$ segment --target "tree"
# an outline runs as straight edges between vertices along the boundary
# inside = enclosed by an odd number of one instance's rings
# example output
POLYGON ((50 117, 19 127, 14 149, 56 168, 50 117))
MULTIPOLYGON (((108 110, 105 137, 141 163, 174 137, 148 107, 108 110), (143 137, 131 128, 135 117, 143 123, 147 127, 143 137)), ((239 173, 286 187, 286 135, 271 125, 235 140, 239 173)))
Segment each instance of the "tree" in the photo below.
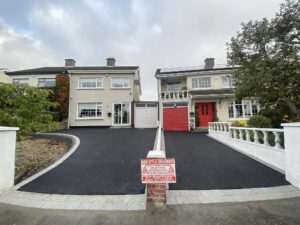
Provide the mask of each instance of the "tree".
POLYGON ((239 66, 234 75, 237 81, 235 91, 237 99, 248 98, 257 98, 263 108, 280 109, 288 114, 292 114, 297 120, 300 120, 300 1, 292 1, 286 0, 280 7, 280 12, 276 14, 274 18, 269 21, 265 18, 259 21, 251 21, 247 23, 242 23, 242 31, 232 38, 230 43, 227 43, 228 49, 227 55, 229 64, 235 66, 239 66))
POLYGON ((47 110, 51 107, 55 107, 56 103, 48 101, 48 97, 51 91, 34 87, 24 86, 20 85, 8 84, 0 83, 0 125, 5 126, 15 126, 20 128, 19 135, 26 135, 32 133, 30 132, 46 131, 54 129, 57 125, 52 120, 52 114, 47 110))
POLYGON ((60 75, 57 75, 56 78, 56 89, 54 94, 55 96, 56 101, 58 104, 56 108, 56 110, 58 113, 59 121, 61 121, 64 119, 68 118, 69 108, 69 77, 66 75, 62 75, 64 74, 60 75))

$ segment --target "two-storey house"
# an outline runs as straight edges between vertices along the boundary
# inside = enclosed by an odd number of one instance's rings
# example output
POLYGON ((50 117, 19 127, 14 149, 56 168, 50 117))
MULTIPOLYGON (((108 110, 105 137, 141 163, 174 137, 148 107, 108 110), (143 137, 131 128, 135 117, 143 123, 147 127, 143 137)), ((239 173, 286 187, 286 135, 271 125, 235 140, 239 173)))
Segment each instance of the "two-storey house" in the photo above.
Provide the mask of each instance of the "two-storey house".
POLYGON ((133 123, 133 102, 140 100, 141 90, 139 68, 138 66, 115 66, 115 58, 107 58, 107 66, 101 67, 86 67, 74 68, 67 71, 70 76, 70 103, 69 126, 131 126, 133 123))
POLYGON ((204 66, 157 69, 155 76, 157 79, 160 114, 160 119, 163 129, 169 131, 186 131, 200 127, 201 128, 207 127, 209 122, 218 121, 228 121, 236 119, 246 119, 258 113, 259 107, 255 100, 249 100, 235 101, 233 90, 234 84, 234 79, 232 73, 235 68, 224 65, 214 65, 214 58, 206 58, 204 66))
POLYGON ((133 102, 139 101, 141 93, 140 76, 140 71, 138 66, 116 66, 116 60, 113 58, 107 58, 107 62, 106 66, 76 66, 74 59, 66 59, 64 67, 46 67, 23 70, 9 72, 5 73, 9 76, 9 82, 18 85, 27 85, 41 87, 52 87, 56 85, 56 75, 64 75, 69 77, 69 114, 68 121, 69 127, 82 126, 116 126, 121 127, 133 125, 133 119, 134 107, 133 102))

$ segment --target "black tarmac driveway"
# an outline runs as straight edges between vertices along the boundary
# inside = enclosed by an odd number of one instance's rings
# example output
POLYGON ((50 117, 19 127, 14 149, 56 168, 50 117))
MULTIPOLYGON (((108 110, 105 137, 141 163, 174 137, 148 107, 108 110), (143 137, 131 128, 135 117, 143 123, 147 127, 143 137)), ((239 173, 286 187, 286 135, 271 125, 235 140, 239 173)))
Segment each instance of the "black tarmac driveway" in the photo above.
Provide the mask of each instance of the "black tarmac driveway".
POLYGON ((61 132, 75 135, 80 138, 80 146, 73 154, 60 165, 41 176, 19 189, 25 191, 42 193, 63 194, 80 194, 84 195, 103 194, 135 194, 144 193, 145 186, 140 183, 140 159, 147 157, 147 152, 153 148, 156 133, 156 129, 132 129, 86 128, 77 128, 61 132))
POLYGON ((172 132, 165 132, 166 153, 168 157, 175 158, 176 160, 177 184, 170 184, 170 189, 175 190, 202 190, 225 189, 256 188, 254 187, 270 187, 290 184, 285 179, 284 175, 272 169, 241 153, 226 146, 202 133, 172 132))

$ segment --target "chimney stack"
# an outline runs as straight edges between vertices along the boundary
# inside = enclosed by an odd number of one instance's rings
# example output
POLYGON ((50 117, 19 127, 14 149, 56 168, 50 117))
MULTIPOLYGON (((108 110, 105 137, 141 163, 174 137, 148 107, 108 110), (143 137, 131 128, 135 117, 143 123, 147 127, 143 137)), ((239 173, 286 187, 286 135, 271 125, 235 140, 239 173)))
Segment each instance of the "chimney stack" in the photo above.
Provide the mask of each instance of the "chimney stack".
POLYGON ((73 59, 65 59, 65 66, 68 67, 75 67, 76 61, 73 59))
POLYGON ((204 69, 213 69, 214 67, 214 58, 207 58, 204 60, 205 64, 204 69))
POLYGON ((105 59, 107 60, 107 66, 115 66, 116 65, 116 61, 115 58, 110 57, 110 58, 105 59))

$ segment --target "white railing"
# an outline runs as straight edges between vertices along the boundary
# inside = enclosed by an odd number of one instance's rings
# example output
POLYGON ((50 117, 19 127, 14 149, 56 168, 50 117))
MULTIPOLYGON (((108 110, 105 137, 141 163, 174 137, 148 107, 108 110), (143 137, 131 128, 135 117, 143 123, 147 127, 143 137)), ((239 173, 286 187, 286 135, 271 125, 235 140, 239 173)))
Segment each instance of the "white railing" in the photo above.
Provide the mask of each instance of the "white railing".
POLYGON ((254 128, 242 127, 231 127, 230 123, 222 122, 213 122, 209 124, 209 136, 243 153, 252 157, 275 167, 284 172, 286 166, 285 159, 286 151, 284 141, 285 143, 284 136, 285 134, 283 129, 254 128))
POLYGON ((229 122, 210 122, 208 123, 209 129, 210 130, 222 132, 229 132, 230 124, 229 122))
POLYGON ((191 96, 189 96, 189 92, 185 90, 181 91, 170 91, 162 92, 160 96, 160 98, 165 100, 176 99, 187 99, 191 96))
POLYGON ((284 149, 283 142, 283 133, 284 133, 283 129, 278 129, 258 128, 257 128, 235 127, 230 127, 230 138, 231 136, 234 140, 235 139, 248 142, 252 142, 256 144, 263 145, 266 147, 273 148, 277 150, 280 149, 278 150, 284 149), (281 133, 282 135, 282 141, 281 138, 281 133))
POLYGON ((157 134, 158 138, 157 136, 157 141, 155 150, 157 151, 161 151, 161 146, 162 132, 161 124, 159 122, 158 133, 157 134))

